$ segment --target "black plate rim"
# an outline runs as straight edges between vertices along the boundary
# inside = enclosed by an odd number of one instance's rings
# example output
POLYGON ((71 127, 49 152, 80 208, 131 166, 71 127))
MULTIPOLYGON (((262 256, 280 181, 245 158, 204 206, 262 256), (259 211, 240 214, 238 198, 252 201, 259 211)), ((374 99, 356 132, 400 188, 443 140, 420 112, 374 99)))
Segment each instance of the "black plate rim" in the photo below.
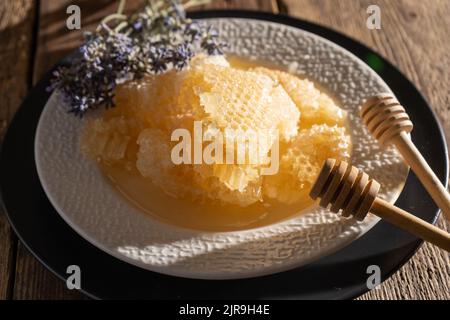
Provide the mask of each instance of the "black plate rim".
MULTIPOLYGON (((277 15, 269 13, 251 10, 208 10, 204 11, 193 11, 188 14, 194 19, 226 18, 257 19, 287 25, 307 31, 320 36, 334 43, 336 42, 328 38, 326 34, 349 40, 354 44, 370 52, 376 52, 359 41, 351 37, 322 25, 282 14, 277 15), (316 29, 320 29, 321 33, 305 29, 305 26, 316 29)), ((397 73, 411 86, 416 88, 417 93, 427 105, 439 132, 440 143, 446 156, 445 167, 445 173, 448 177, 449 169, 448 150, 445 133, 435 111, 430 107, 430 103, 416 87, 409 78, 383 56, 378 53, 377 54, 389 68, 397 73)), ((20 241, 26 248, 43 266, 54 274, 58 278, 65 282, 66 280, 61 274, 43 260, 31 247, 24 239, 14 223, 4 201, 3 192, 3 181, 1 178, 0 183, 0 189, 1 205, 12 229, 20 241)), ((424 243, 420 239, 415 242, 413 249, 397 265, 387 272, 383 273, 383 282, 387 280, 410 260, 424 243)), ((36 85, 31 89, 26 98, 34 93, 39 87, 48 82, 54 70, 72 55, 72 53, 49 70, 36 85)), ((10 133, 9 128, 18 119, 19 112, 16 112, 8 126, 0 147, 0 163, 3 162, 4 154, 3 145, 10 133)), ((342 296, 343 299, 354 299, 369 291, 368 289, 356 291, 353 295, 342 296)), ((101 298, 81 288, 79 291, 93 299, 100 300, 101 298)), ((438 209, 434 216, 432 223, 436 223, 441 213, 442 212, 438 209)), ((340 46, 360 58, 344 45, 337 43, 340 46)), ((449 183, 447 179, 443 184, 447 188, 449 183)), ((18 110, 22 109, 24 102, 18 110)))

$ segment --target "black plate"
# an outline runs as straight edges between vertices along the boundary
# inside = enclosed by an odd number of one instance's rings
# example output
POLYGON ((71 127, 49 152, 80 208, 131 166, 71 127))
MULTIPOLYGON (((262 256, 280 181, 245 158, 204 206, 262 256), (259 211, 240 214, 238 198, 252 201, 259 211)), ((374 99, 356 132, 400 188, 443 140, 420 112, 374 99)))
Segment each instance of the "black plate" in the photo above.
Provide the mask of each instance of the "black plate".
MULTIPOLYGON (((367 291, 367 266, 377 265, 381 268, 382 280, 386 279, 401 267, 416 251, 422 242, 416 238, 382 221, 361 238, 337 253, 304 267, 274 275, 251 279, 226 281, 210 281, 183 279, 150 272, 128 264, 110 256, 92 245, 81 237, 65 223, 50 204, 40 184, 35 167, 34 154, 34 138, 39 116, 49 97, 45 90, 49 80, 50 72, 30 93, 17 113, 5 137, 1 157, 1 182, 3 201, 10 223, 21 240, 34 255, 49 269, 62 279, 66 277, 66 268, 70 265, 80 265, 82 272, 82 291, 91 297, 107 299, 123 298, 156 299, 260 299, 346 299, 355 297, 367 291)), ((392 89, 403 104, 407 106, 409 114, 415 124, 415 129, 412 134, 413 140, 443 183, 447 183, 448 165, 445 139, 437 119, 421 94, 395 67, 366 47, 336 32, 314 24, 282 16, 246 11, 211 11, 191 14, 193 18, 232 17, 261 19, 289 25, 315 33, 340 45, 371 64, 392 89)), ((433 224, 439 215, 437 208, 414 175, 410 173, 406 186, 396 205, 411 212, 433 224)))

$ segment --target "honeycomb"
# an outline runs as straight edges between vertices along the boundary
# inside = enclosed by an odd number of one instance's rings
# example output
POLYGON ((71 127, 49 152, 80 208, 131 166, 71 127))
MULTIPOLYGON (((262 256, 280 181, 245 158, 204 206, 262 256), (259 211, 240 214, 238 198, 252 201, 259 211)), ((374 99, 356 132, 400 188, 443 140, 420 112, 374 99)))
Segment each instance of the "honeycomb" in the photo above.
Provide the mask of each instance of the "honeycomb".
POLYGON ((203 108, 205 113, 209 115, 209 120, 219 128, 229 128, 246 130, 250 129, 263 132, 269 130, 279 129, 282 138, 288 140, 297 134, 297 126, 300 114, 295 105, 284 89, 268 77, 251 72, 231 68, 216 67, 203 70, 203 81, 196 87, 200 100, 200 104, 203 108))
POLYGON ((111 163, 133 159, 133 145, 136 138, 143 126, 138 121, 132 118, 115 117, 108 119, 101 118, 99 119, 94 119, 87 122, 85 129, 81 137, 81 148, 84 153, 100 161, 105 161, 111 163))
POLYGON ((273 70, 262 67, 252 69, 252 71, 269 76, 275 81, 279 82, 297 106, 301 113, 301 127, 303 128, 310 127, 318 122, 329 125, 334 125, 345 126, 346 118, 346 113, 342 109, 335 105, 334 101, 325 94, 320 92, 311 81, 305 79, 301 79, 293 75, 283 71, 273 70))
POLYGON ((264 193, 268 198, 275 199, 283 203, 293 203, 308 194, 326 159, 331 158, 346 160, 350 159, 351 149, 351 140, 344 127, 330 126, 325 124, 315 125, 309 128, 301 130, 297 136, 288 147, 281 157, 279 173, 276 175, 264 177, 264 193))
POLYGON ((185 196, 189 194, 198 196, 199 190, 196 190, 194 183, 194 172, 183 166, 176 166, 171 159, 171 149, 169 144, 165 142, 167 138, 166 134, 162 131, 158 129, 146 129, 142 131, 137 140, 139 146, 139 150, 137 156, 136 166, 141 175, 152 180, 154 184, 158 185, 161 188, 168 194, 175 196, 185 196))
MULTIPOLYGON (((345 128, 345 112, 335 105, 333 100, 315 88, 313 83, 283 72, 264 68, 244 69, 232 68, 224 57, 207 57, 200 56, 193 59, 189 68, 181 72, 172 71, 121 85, 116 90, 116 108, 109 109, 98 119, 88 120, 81 142, 83 151, 103 163, 126 166, 142 177, 150 180, 167 194, 178 198, 182 197, 204 202, 211 200, 244 207, 270 199, 289 204, 307 198, 307 191, 319 171, 323 161, 329 157, 346 159, 350 157, 351 143, 345 128), (189 164, 175 165, 171 158, 171 150, 178 143, 170 141, 173 130, 184 128, 194 137, 194 121, 202 121, 203 132, 214 134, 220 133, 226 138, 228 129, 260 132, 257 151, 251 149, 249 144, 245 145, 247 156, 251 150, 260 155, 269 155, 276 138, 280 138, 279 172, 272 176, 261 175, 260 168, 267 165, 259 156, 255 163, 248 156, 240 164, 189 164)), ((236 160, 237 150, 223 150, 224 158, 231 153, 236 160)))

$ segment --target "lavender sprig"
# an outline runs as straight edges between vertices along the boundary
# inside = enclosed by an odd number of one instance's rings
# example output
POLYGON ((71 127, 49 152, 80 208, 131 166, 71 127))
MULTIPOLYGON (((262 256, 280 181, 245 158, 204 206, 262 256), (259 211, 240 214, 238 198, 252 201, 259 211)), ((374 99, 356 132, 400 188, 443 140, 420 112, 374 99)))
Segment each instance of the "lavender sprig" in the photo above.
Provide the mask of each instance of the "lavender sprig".
MULTIPOLYGON (((80 49, 80 55, 73 60, 70 66, 59 68, 54 74, 49 90, 58 89, 62 91, 70 107, 69 111, 78 116, 83 116, 85 112, 103 105, 108 108, 114 106, 114 93, 116 86, 127 81, 139 79, 147 75, 158 74, 173 68, 179 71, 187 66, 194 55, 203 52, 212 55, 222 54, 223 43, 219 42, 217 32, 201 23, 193 21, 187 18, 182 4, 177 0, 162 0, 158 2, 151 2, 141 10, 129 18, 125 18, 121 12, 105 19, 95 33, 85 33, 85 44, 80 49), (112 28, 105 22, 117 19, 119 23, 116 28, 112 28)), ((203 0, 191 0, 190 4, 203 0)))

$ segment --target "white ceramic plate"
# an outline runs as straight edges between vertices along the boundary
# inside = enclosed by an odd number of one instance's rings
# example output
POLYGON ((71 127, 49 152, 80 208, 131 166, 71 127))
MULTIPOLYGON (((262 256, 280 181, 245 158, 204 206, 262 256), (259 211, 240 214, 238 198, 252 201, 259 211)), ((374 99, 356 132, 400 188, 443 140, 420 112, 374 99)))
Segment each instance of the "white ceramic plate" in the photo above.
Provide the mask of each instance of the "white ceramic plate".
MULTIPOLYGON (((304 265, 344 247, 365 233, 379 221, 371 215, 363 223, 341 218, 321 208, 315 208, 296 218, 275 225, 247 231, 216 233, 187 230, 161 223, 142 213, 122 198, 104 178, 96 165, 81 154, 79 146, 79 137, 84 123, 66 112, 67 108, 58 94, 54 94, 47 103, 39 122, 35 144, 35 154, 38 173, 44 189, 52 204, 67 223, 86 239, 101 249, 118 258, 146 269, 166 274, 192 278, 213 279, 245 278, 269 274, 304 265)), ((381 152, 377 144, 363 127, 358 115, 358 108, 366 97, 381 92, 390 92, 389 88, 370 68, 349 52, 329 41, 310 33, 292 27, 265 21, 246 19, 215 18, 206 20, 218 29, 222 37, 229 43, 228 52, 245 57, 270 61, 282 66, 294 66, 294 72, 307 77, 319 83, 339 100, 340 105, 349 113, 354 145, 352 162, 382 184, 381 196, 392 203, 398 198, 409 170, 395 151, 381 152)))

